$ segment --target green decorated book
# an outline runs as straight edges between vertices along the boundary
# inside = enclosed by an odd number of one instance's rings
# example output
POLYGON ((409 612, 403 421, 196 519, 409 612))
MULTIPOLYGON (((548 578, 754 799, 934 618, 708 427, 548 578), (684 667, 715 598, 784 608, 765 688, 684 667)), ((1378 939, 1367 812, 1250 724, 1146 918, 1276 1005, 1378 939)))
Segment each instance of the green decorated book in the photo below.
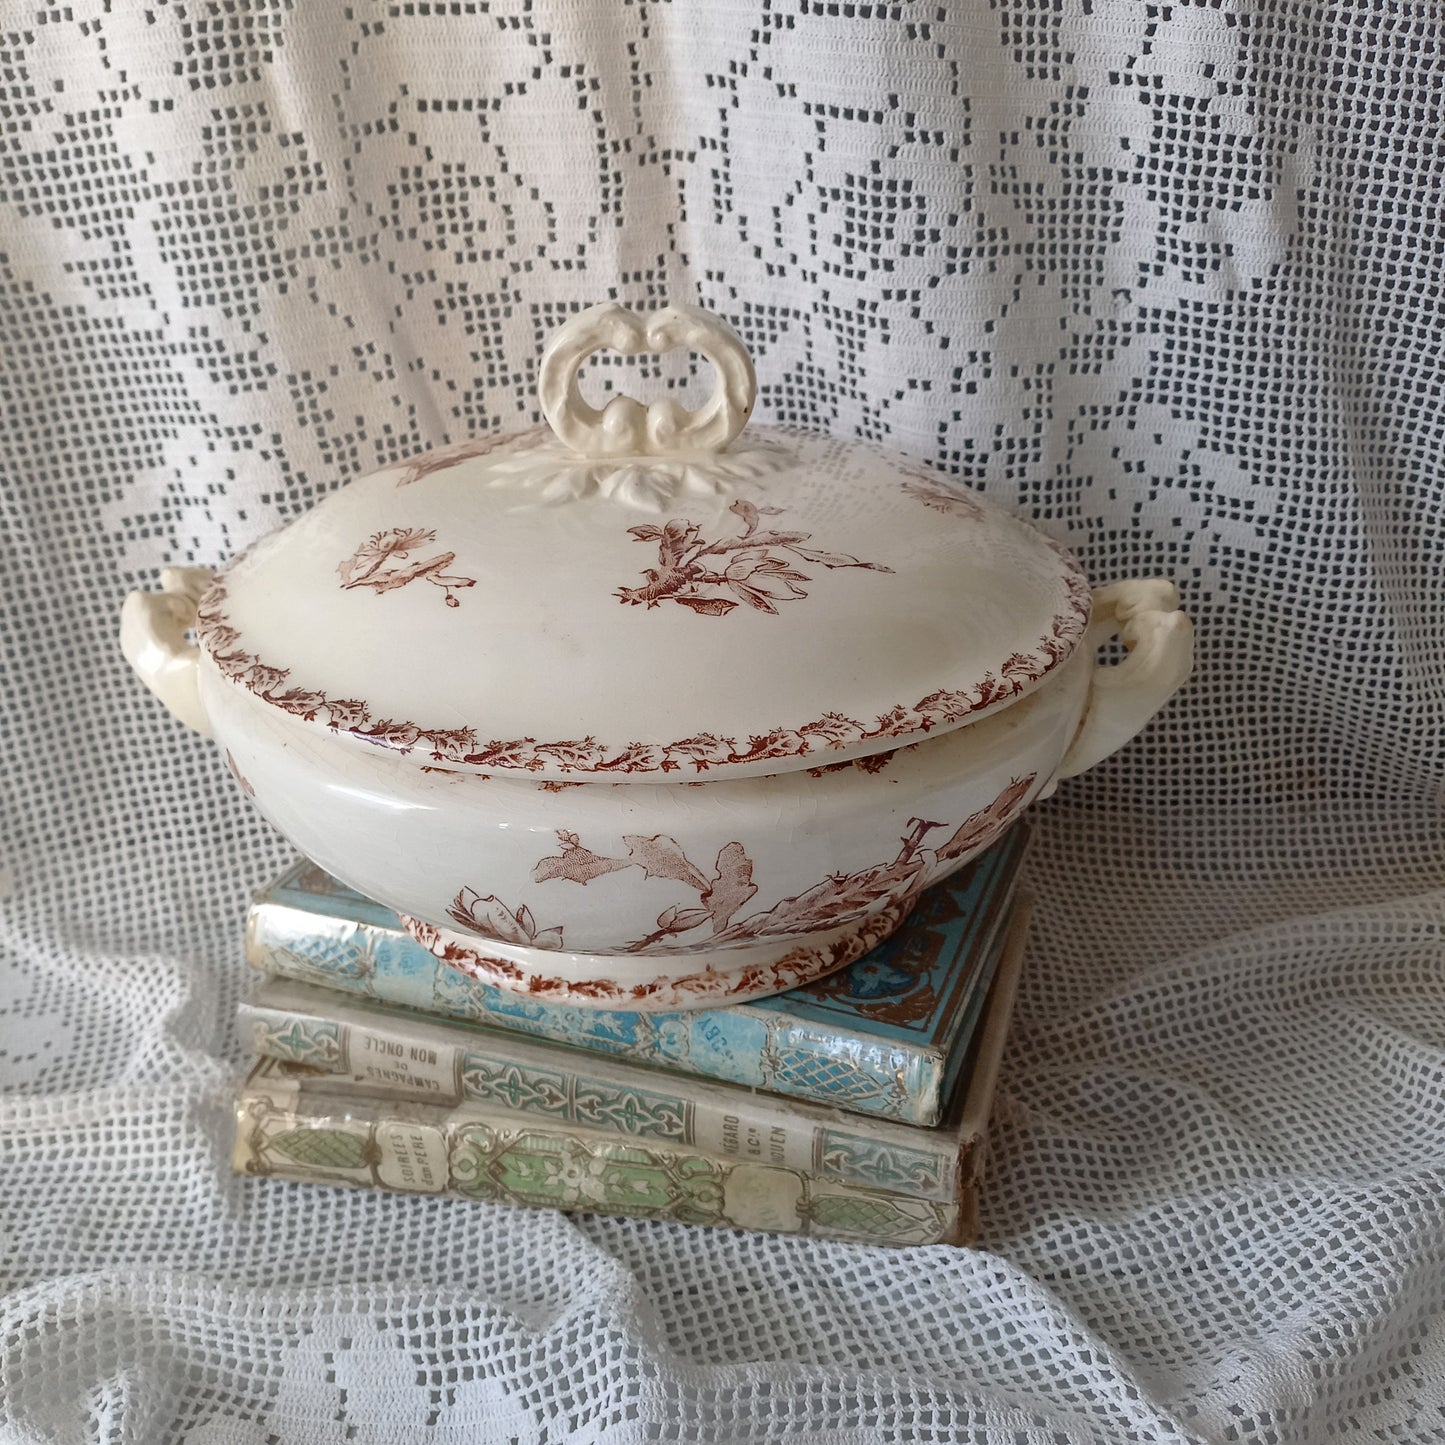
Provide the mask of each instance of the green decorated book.
POLYGON ((908 920, 892 937, 840 972, 776 997, 728 1007, 659 1014, 595 1009, 538 1000, 474 980, 441 962, 404 932, 395 913, 347 888, 308 862, 299 863, 254 901, 247 920, 247 958, 259 971, 388 1004, 553 1040, 581 1050, 914 1124, 938 1124, 961 1068, 980 1001, 988 988, 995 943, 1012 899, 1028 837, 1024 825, 1016 825, 999 843, 924 895, 908 920))
POLYGON ((306 1066, 263 1057, 239 1093, 233 1167, 239 1173, 308 1182, 448 1195, 493 1203, 583 1211, 891 1245, 973 1242, 988 1119, 1027 931, 1027 902, 1016 908, 980 1027, 975 1032, 966 1083, 945 1126, 918 1134, 933 1134, 936 1148, 946 1134, 957 1162, 949 1198, 928 1198, 846 1181, 764 1156, 715 1155, 671 1137, 605 1132, 562 1118, 547 1119, 472 1100, 450 1105, 351 1088, 349 1079, 306 1066))

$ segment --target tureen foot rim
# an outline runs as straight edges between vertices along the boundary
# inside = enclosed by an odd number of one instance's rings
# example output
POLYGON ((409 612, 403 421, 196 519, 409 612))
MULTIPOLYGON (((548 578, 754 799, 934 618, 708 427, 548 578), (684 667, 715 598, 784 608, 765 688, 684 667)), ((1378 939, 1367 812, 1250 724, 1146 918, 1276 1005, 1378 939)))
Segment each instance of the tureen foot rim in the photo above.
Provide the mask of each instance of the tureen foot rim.
POLYGON ((638 961, 617 955, 565 953, 484 940, 401 914, 406 932, 442 962, 479 982, 554 1003, 633 1011, 670 1011, 741 1004, 795 989, 848 966, 897 931, 921 896, 915 891, 858 921, 803 937, 772 938, 751 946, 692 950, 668 971, 652 973, 652 959, 639 977, 638 961), (630 977, 617 978, 624 969, 630 977))

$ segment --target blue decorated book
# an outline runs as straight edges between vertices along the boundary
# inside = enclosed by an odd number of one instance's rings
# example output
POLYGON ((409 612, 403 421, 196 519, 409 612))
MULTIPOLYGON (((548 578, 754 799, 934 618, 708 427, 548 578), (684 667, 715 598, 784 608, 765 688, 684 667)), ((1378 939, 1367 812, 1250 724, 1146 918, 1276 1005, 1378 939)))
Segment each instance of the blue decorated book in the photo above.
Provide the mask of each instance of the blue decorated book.
POLYGON ((352 891, 308 862, 300 862, 255 899, 248 917, 246 947, 248 961, 262 972, 414 1010, 541 1037, 610 1056, 927 1127, 942 1119, 991 980, 998 938, 1009 913, 1027 840, 1026 828, 1017 824, 1005 838, 950 879, 930 890, 895 935, 839 973, 776 997, 730 1007, 673 1013, 641 1013, 584 1008, 537 1000, 471 979, 442 963, 404 932, 394 912, 352 891))

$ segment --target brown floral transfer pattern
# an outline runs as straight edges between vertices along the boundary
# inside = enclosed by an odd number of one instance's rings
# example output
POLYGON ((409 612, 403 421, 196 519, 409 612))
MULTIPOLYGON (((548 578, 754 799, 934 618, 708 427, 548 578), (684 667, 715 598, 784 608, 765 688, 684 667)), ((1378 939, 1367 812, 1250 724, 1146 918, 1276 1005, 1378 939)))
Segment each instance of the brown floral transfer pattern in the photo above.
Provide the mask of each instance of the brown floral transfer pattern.
MULTIPOLYGON (((626 953, 664 954, 824 931, 851 924, 903 897, 916 894, 944 872, 948 863, 982 850, 999 837, 1020 813, 1037 778, 1033 773, 1012 781, 988 806, 975 812, 935 847, 924 846, 929 837, 947 824, 914 817, 893 861, 845 874, 837 873, 764 911, 737 917, 757 892, 751 859, 737 840, 724 845, 707 871, 688 858, 678 841, 666 835, 623 835, 627 857, 605 856, 586 847, 574 831, 558 831, 559 852, 539 859, 532 872, 534 882, 567 881, 584 886, 600 876, 638 867, 646 877, 678 881, 699 895, 695 906, 672 905, 657 917, 655 930, 625 946, 626 953)), ((494 941, 546 949, 563 947, 562 927, 539 930, 525 905, 514 912, 492 897, 464 887, 448 910, 449 917, 463 929, 494 941)))
POLYGON ((635 540, 658 543, 658 568, 644 568, 645 584, 638 588, 621 587, 615 595, 625 604, 654 608, 664 601, 674 602, 702 615, 723 616, 741 604, 777 616, 777 603, 806 598, 803 584, 813 579, 799 567, 807 563, 829 569, 857 568, 892 574, 890 567, 808 547, 811 533, 757 528, 761 517, 779 515, 785 510, 738 499, 729 509, 743 521, 740 535, 709 542, 702 537, 698 526, 678 518, 661 525, 646 524, 627 528, 635 540))
POLYGON ((840 771, 851 770, 874 774, 884 771, 896 756, 899 750, 892 749, 841 762, 826 764, 807 769, 808 775, 817 778, 840 771))
POLYGON ((743 1001, 800 987, 852 963, 896 931, 918 900, 916 893, 897 899, 860 922, 855 929, 820 945, 802 944, 772 963, 750 965, 735 972, 720 972, 709 967, 681 976, 662 975, 630 987, 609 979, 575 981, 536 973, 511 961, 481 952, 424 921, 399 915, 406 932, 441 961, 467 976, 495 986, 557 1001, 574 1000, 602 1005, 662 1009, 696 1006, 699 1001, 743 1001))
POLYGON ((499 942, 545 950, 559 950, 564 947, 562 926, 540 929, 526 904, 513 911, 509 909, 493 895, 483 896, 473 889, 463 888, 447 912, 462 928, 499 942))
POLYGON ((399 464, 403 469, 396 483, 397 487, 408 486, 436 473, 449 469, 463 461, 487 455, 499 450, 525 450, 543 440, 548 433, 548 428, 537 427, 521 432, 505 432, 470 438, 461 442, 420 453, 399 464))
POLYGON ((362 699, 330 697, 324 690, 290 685, 290 670, 270 665, 243 646, 240 632, 227 620, 227 576, 216 576, 197 609, 196 635, 223 674, 262 700, 309 722, 319 722, 369 743, 405 754, 424 748, 435 762, 459 763, 475 769, 541 771, 599 776, 676 771, 686 766, 701 774, 714 766, 790 759, 863 744, 913 738, 961 723, 975 713, 1018 695, 1071 653, 1085 631, 1091 611, 1091 592, 1085 579, 1071 563, 1066 573, 1067 601, 1031 651, 1016 653, 1004 661, 998 676, 991 672, 967 689, 934 691, 910 706, 898 704, 870 722, 833 711, 796 729, 779 728, 743 739, 704 733, 669 743, 637 742, 608 747, 591 737, 550 743, 531 738, 483 740, 473 727, 433 729, 411 721, 375 717, 362 699))
POLYGON ((228 769, 246 796, 255 799, 255 791, 253 786, 242 772, 230 750, 226 748, 225 756, 228 769))
POLYGON ((429 558, 413 559, 413 552, 436 541, 436 533, 433 529, 394 528, 375 533, 359 546, 353 555, 340 563, 337 569, 343 589, 368 588, 380 593, 396 589, 422 578, 444 589, 446 606, 453 608, 459 606, 459 600, 453 591, 473 587, 476 579, 446 574, 442 571, 454 561, 456 553, 448 551, 429 558))
POLYGON ((961 490, 947 487, 934 478, 919 478, 907 480, 902 484, 904 491, 931 509, 947 515, 965 518, 981 518, 984 512, 978 503, 961 490))

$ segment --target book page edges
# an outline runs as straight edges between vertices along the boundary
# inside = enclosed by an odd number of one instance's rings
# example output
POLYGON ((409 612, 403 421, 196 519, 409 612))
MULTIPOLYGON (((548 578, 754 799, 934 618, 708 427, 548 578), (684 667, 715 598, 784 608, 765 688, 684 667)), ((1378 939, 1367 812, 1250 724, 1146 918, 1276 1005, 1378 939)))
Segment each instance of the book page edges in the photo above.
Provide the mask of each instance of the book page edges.
POLYGON ((948 1243, 971 1246, 979 1244, 979 1198, 987 1161, 988 1136, 1001 1062, 1015 1004, 1034 903, 1033 894, 1020 889, 1006 932, 1004 945, 978 1035, 971 1077, 963 1101, 959 1127, 959 1217, 956 1237, 949 1237, 948 1243))

